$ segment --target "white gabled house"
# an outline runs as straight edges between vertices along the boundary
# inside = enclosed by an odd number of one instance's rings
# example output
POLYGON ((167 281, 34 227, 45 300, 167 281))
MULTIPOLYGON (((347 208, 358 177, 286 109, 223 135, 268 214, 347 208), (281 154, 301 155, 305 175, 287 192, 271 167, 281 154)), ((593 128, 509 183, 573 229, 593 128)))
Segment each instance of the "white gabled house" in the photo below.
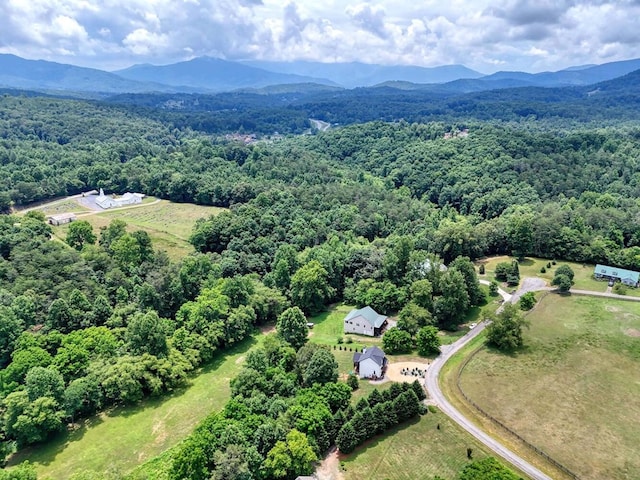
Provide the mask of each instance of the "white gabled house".
POLYGON ((376 346, 363 349, 362 353, 358 352, 354 353, 353 360, 354 364, 354 368, 360 378, 379 379, 383 378, 386 370, 387 363, 387 359, 383 351, 376 346))
POLYGON ((353 333, 370 336, 376 336, 380 335, 382 330, 386 324, 388 317, 377 313, 370 307, 368 306, 361 309, 351 311, 344 319, 344 333, 353 333))

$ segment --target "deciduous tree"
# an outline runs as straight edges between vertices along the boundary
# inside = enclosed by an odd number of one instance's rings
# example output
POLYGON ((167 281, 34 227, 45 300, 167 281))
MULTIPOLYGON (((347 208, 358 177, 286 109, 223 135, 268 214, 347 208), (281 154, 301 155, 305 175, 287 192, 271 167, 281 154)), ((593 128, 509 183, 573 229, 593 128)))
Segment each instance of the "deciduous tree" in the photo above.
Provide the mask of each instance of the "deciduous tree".
POLYGON ((297 350, 307 341, 308 329, 306 319, 301 309, 297 307, 290 307, 281 314, 278 319, 276 328, 279 336, 297 350))
POLYGON ((420 329, 416 337, 416 345, 419 355, 426 356, 440 353, 440 347, 441 343, 437 328, 433 326, 425 326, 420 329))
POLYGON ((84 220, 79 220, 71 223, 68 230, 65 241, 69 245, 79 251, 86 245, 91 245, 95 244, 97 238, 93 231, 93 228, 90 223, 84 220))
POLYGON ((523 328, 529 324, 521 314, 515 305, 506 302, 501 312, 497 314, 487 329, 487 338, 489 343, 501 350, 508 351, 513 351, 523 346, 523 328))
POLYGON ((385 332, 382 339, 384 351, 390 354, 406 353, 412 350, 412 343, 411 334, 396 327, 392 327, 385 332))
POLYGON ((324 309, 325 303, 331 299, 336 291, 328 283, 328 274, 325 268, 316 260, 313 260, 299 268, 291 278, 291 298, 293 303, 305 312, 310 314, 318 312, 324 309))

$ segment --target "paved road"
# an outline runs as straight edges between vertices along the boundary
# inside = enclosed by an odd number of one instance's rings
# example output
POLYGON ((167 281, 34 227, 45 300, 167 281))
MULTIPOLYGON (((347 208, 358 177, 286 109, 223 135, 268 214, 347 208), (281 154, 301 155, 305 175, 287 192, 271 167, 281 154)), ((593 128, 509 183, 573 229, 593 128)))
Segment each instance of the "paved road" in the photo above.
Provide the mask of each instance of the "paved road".
MULTIPOLYGON (((446 399, 439 386, 438 380, 441 369, 449 359, 469 342, 483 331, 490 322, 481 322, 472 330, 453 344, 441 347, 441 355, 432 362, 426 373, 425 385, 432 401, 438 405, 442 411, 482 443, 494 452, 518 468, 534 480, 551 480, 551 478, 491 437, 471 422, 463 415, 446 399)), ((499 288, 498 292, 505 302, 517 302, 521 295, 529 291, 553 291, 554 287, 547 287, 543 279, 531 278, 523 279, 522 287, 512 295, 499 288)), ((633 297, 605 292, 572 289, 571 294, 602 297, 632 301, 640 301, 640 297, 633 297)), ((490 285, 488 280, 480 280, 481 284, 490 285)), ((502 305, 498 310, 502 309, 502 305)))
MULTIPOLYGON (((439 386, 438 380, 440 371, 444 364, 460 349, 479 334, 487 326, 489 322, 481 322, 466 335, 447 348, 443 348, 441 355, 432 362, 428 369, 425 384, 431 398, 442 411, 487 447, 504 459, 514 465, 532 479, 537 480, 552 480, 551 478, 491 437, 471 422, 463 415, 446 399, 439 386)), ((511 295, 499 288, 499 292, 505 301, 511 301, 511 295)), ((481 280, 484 285, 490 282, 481 280)))

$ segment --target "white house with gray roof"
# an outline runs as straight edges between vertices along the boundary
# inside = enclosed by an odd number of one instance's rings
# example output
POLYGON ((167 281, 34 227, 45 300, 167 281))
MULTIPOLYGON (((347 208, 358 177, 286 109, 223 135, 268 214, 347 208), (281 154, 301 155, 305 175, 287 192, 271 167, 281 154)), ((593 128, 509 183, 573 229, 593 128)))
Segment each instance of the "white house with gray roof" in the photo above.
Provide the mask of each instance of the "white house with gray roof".
POLYGON ((365 308, 350 311, 344 320, 344 333, 353 333, 370 336, 379 336, 389 317, 379 314, 369 306, 363 307, 365 308))
POLYGON ((380 379, 384 377, 387 364, 387 359, 383 351, 376 346, 363 349, 362 353, 358 352, 354 353, 353 359, 354 367, 360 378, 380 379))

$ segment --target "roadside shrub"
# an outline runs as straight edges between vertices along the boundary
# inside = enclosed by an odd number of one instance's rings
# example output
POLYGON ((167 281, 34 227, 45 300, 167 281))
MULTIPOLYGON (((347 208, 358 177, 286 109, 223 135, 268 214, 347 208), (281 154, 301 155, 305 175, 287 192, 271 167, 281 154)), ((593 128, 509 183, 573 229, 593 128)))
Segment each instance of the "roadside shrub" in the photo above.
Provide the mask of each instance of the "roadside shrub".
POLYGON ((483 264, 482 263, 479 267, 479 274, 484 275, 485 273, 485 265, 483 264))
POLYGON ((511 264, 508 262, 501 262, 496 265, 495 270, 495 278, 499 281, 505 281, 507 280, 507 276, 511 273, 511 264))
POLYGON ((520 309, 524 311, 527 311, 532 309, 535 305, 536 301, 535 294, 532 292, 527 292, 521 297, 519 301, 520 309))
POLYGON ((615 293, 619 295, 626 295, 627 293, 627 286, 621 283, 615 283, 612 290, 614 294, 615 293))
POLYGON ((438 411, 436 406, 432 405, 428 405, 427 407, 429 412, 434 414, 438 411))
POLYGON ((493 282, 491 282, 489 286, 489 294, 492 296, 497 296, 498 294, 498 287, 497 283, 493 282))
POLYGON ((496 264, 495 275, 496 280, 500 281, 505 282, 510 286, 518 285, 520 276, 518 261, 514 261, 510 262, 503 262, 496 264))
POLYGON ((353 339, 351 337, 347 336, 345 340, 346 345, 347 344, 349 344, 353 343, 353 339))
POLYGON ((352 373, 348 375, 347 381, 347 385, 354 391, 358 389, 359 387, 359 382, 358 377, 354 374, 352 373))
POLYGON ((344 342, 344 338, 342 336, 338 336, 340 337, 337 337, 337 344, 340 345, 344 342))

